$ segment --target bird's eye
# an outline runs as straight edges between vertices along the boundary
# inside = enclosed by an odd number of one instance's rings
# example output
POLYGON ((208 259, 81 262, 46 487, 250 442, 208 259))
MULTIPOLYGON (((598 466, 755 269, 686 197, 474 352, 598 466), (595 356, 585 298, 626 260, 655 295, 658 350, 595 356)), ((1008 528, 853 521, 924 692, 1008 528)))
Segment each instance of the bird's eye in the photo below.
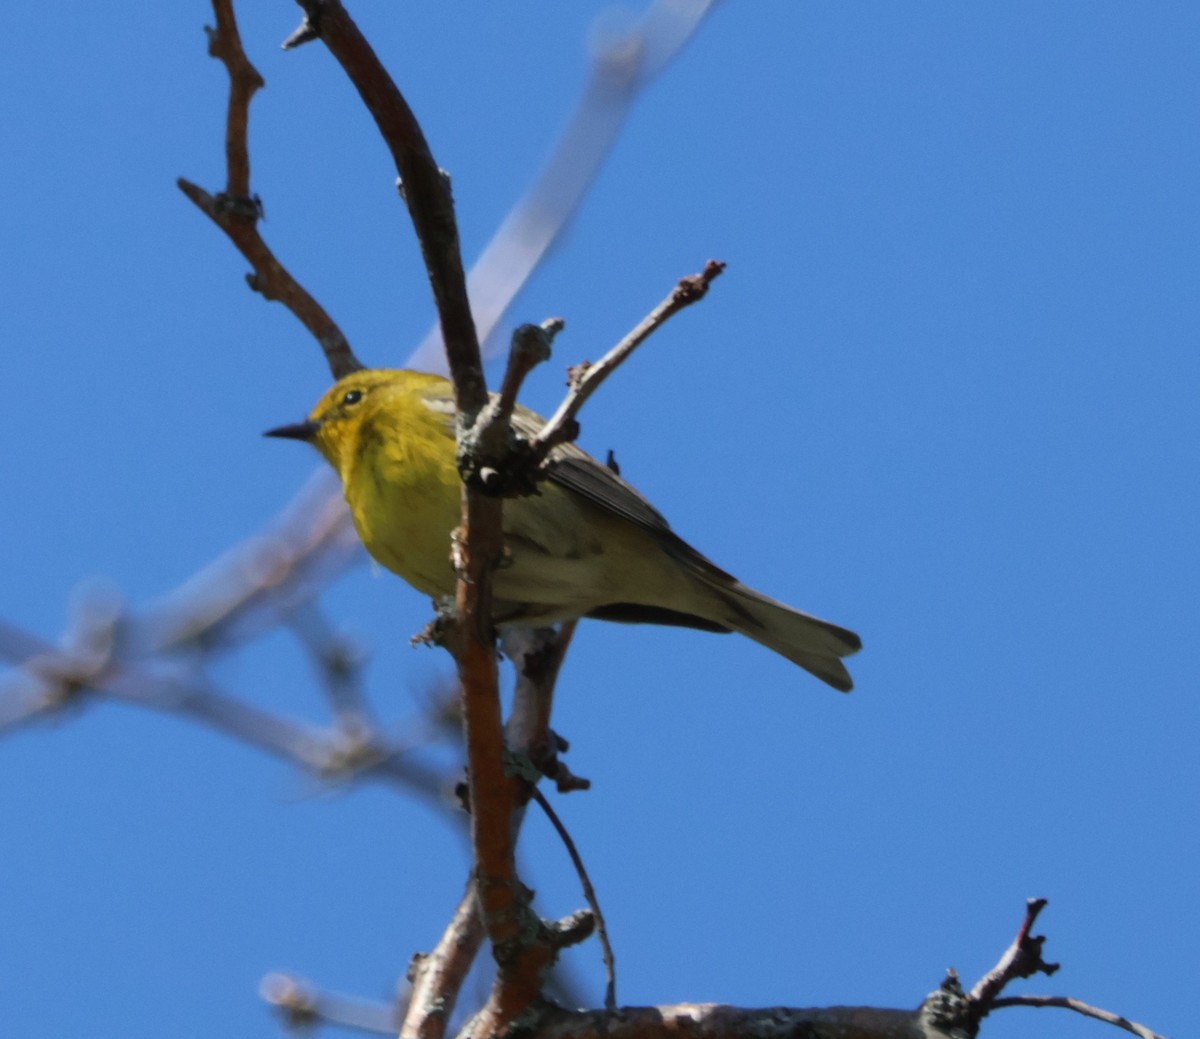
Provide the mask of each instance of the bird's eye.
POLYGON ((362 392, 359 390, 350 390, 345 393, 343 397, 343 404, 348 405, 353 405, 362 400, 362 392))

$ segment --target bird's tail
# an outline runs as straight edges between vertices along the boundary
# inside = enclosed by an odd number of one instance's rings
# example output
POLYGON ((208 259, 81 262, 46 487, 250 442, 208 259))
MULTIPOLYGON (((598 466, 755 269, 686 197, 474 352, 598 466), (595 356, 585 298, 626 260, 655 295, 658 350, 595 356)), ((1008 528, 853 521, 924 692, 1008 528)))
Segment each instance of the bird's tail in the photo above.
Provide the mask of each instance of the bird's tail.
POLYGON ((727 608, 721 620, 738 632, 778 653, 839 691, 849 692, 853 685, 851 677, 841 660, 861 649, 861 639, 854 632, 787 606, 736 581, 731 585, 710 585, 727 608))

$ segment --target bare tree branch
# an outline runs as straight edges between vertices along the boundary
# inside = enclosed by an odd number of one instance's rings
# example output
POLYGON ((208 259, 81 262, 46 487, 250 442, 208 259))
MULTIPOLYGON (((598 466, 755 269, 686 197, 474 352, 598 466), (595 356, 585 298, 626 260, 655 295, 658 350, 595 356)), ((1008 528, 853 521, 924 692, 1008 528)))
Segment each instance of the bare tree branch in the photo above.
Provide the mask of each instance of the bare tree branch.
POLYGON ((443 1039, 459 993, 485 936, 473 883, 468 883, 467 889, 438 945, 430 953, 415 955, 407 974, 413 990, 400 1029, 400 1039, 443 1039))
POLYGON ((536 457, 544 458, 552 447, 577 436, 576 417, 584 404, 604 380, 624 362, 640 344, 675 314, 705 296, 712 281, 724 271, 725 263, 709 260, 701 273, 682 278, 669 295, 596 364, 583 363, 572 370, 571 392, 532 442, 536 457))
MULTIPOLYGON (((342 67, 373 118, 395 164, 429 278, 455 382, 458 410, 470 421, 487 400, 475 330, 467 294, 454 209, 447 181, 434 159, 424 135, 409 105, 340 0, 297 0, 305 13, 306 38, 319 37, 342 67)), ((294 36, 285 46, 295 46, 298 39, 294 36)))
MULTIPOLYGON (((543 772, 547 763, 557 763, 554 747, 555 740, 549 727, 555 683, 575 626, 572 622, 557 630, 550 628, 514 628, 506 630, 503 645, 518 674, 511 712, 505 727, 505 741, 510 754, 529 758, 543 772)), ((408 975, 414 987, 401 1031, 401 1039, 442 1039, 460 989, 484 936, 474 884, 469 885, 437 947, 430 954, 415 956, 408 975)), ((524 801, 517 803, 511 825, 515 837, 524 819, 524 801)))
POLYGON ((0 693, 0 721, 12 726, 50 715, 70 705, 106 698, 144 708, 188 716, 241 742, 271 753, 323 779, 375 778, 401 786, 438 804, 445 801, 451 784, 447 776, 382 743, 347 742, 344 736, 266 711, 218 691, 206 679, 181 663, 168 669, 163 661, 125 663, 118 657, 93 665, 5 622, 0 622, 0 657, 20 668, 0 693))
POLYGON ((608 932, 606 922, 584 862, 569 832, 547 798, 535 787, 532 794, 555 830, 567 851, 581 883, 586 901, 594 917, 597 936, 601 946, 606 977, 605 1010, 612 1012, 617 1011, 617 999, 615 957, 608 932))
POLYGON ((209 53, 224 64, 231 80, 226 129, 227 184, 224 191, 214 196, 182 177, 176 181, 181 191, 225 233, 253 267, 254 274, 248 277, 249 286, 269 300, 281 301, 304 325, 320 344, 334 379, 362 368, 342 331, 319 304, 278 261, 256 228, 263 211, 259 200, 250 194, 250 166, 247 140, 249 108, 253 95, 265 82, 244 54, 231 0, 212 0, 216 22, 216 29, 208 29, 209 53))
POLYGON ((785 1036, 794 1039, 950 1039, 950 1035, 925 1021, 920 1011, 859 1007, 742 1009, 718 1004, 680 1004, 671 1006, 622 1008, 616 1015, 600 1011, 571 1012, 555 1008, 547 1011, 531 1034, 532 1039, 778 1039, 785 1036))
POLYGON ((1041 956, 1045 938, 1041 936, 1032 936, 1031 931, 1038 916, 1047 903, 1046 898, 1028 899, 1025 916, 1016 936, 997 964, 973 987, 968 998, 979 1020, 986 1015, 994 1001, 1008 984, 1015 979, 1032 977, 1035 973, 1053 974, 1059 969, 1059 965, 1046 963, 1041 956))
POLYGON ((218 648, 232 648, 278 627, 299 605, 314 600, 333 579, 366 558, 333 473, 323 467, 310 479, 265 530, 239 542, 166 595, 127 620, 126 640, 144 655, 194 648, 210 652, 218 648))
POLYGON ((975 1026, 994 1009, 1012 1006, 1061 1007, 1115 1025, 1146 1039, 1164 1039, 1145 1027, 1118 1015, 1088 1005, 1068 997, 1030 996, 1000 997, 1003 991, 1012 980, 1027 978, 1039 973, 1049 976, 1057 972, 1060 964, 1046 962, 1041 954, 1046 937, 1031 934, 1033 926, 1048 901, 1043 898, 1032 898, 1027 901, 1025 916, 1013 941, 995 966, 978 981, 967 997, 969 1015, 975 1026))
MULTIPOLYGON (((626 33, 593 41, 592 70, 579 102, 552 153, 530 190, 511 210, 474 265, 466 281, 478 334, 489 357, 500 350, 500 339, 493 334, 518 293, 572 219, 613 146, 639 95, 655 80, 688 43, 720 0, 655 0, 626 33)), ((448 369, 439 327, 434 327, 407 361, 407 367, 445 373, 448 369)))
POLYGON ((1037 1007, 1050 1007, 1068 1009, 1087 1017, 1111 1024, 1138 1036, 1142 1039, 1164 1039, 1166 1038, 1139 1024, 1114 1013, 1097 1008, 1068 997, 1032 995, 997 998, 991 1005, 993 1009, 1018 1006, 1037 1007))

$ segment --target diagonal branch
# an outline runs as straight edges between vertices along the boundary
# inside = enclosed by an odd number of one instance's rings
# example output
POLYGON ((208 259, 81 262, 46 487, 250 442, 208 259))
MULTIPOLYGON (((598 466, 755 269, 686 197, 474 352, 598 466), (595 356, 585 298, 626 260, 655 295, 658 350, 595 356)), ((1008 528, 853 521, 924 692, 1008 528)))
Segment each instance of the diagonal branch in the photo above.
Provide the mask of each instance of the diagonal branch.
MULTIPOLYGON (((502 340, 492 336, 518 293, 572 220, 617 139, 637 99, 686 46, 721 0, 654 0, 630 31, 593 44, 590 75, 569 121, 532 186, 507 215, 471 269, 467 283, 478 335, 488 357, 502 340)), ((446 357, 439 328, 435 326, 405 364, 407 368, 446 373, 446 357)))
POLYGON ((212 0, 217 27, 208 29, 209 54, 221 61, 229 74, 230 85, 225 144, 227 171, 226 189, 215 196, 182 177, 176 181, 181 191, 224 232, 254 269, 247 279, 249 286, 269 300, 282 302, 305 326, 320 345, 335 379, 362 368, 340 328, 319 304, 276 258, 261 236, 257 226, 263 212, 260 200, 251 194, 248 137, 249 106, 255 92, 266 84, 246 56, 240 39, 231 0, 212 0))
POLYGON ((469 304, 453 204, 447 180, 434 159, 424 135, 408 103, 340 0, 298 0, 306 15, 303 30, 284 44, 286 49, 313 38, 320 38, 346 73, 374 120, 393 158, 427 270, 455 382, 459 413, 471 417, 487 402, 486 385, 483 378, 477 338, 469 304))
POLYGON ((400 1039, 443 1039, 459 993, 484 938, 484 930, 473 883, 469 884, 445 932, 432 952, 414 956, 407 975, 413 989, 400 1029, 400 1039))
POLYGON ((576 417, 584 404, 606 378, 631 356, 634 350, 676 313, 705 297, 712 281, 724 271, 725 263, 709 260, 701 273, 681 278, 669 295, 596 364, 583 363, 572 370, 571 390, 556 412, 532 441, 536 457, 543 460, 554 446, 574 438, 577 433, 576 417))

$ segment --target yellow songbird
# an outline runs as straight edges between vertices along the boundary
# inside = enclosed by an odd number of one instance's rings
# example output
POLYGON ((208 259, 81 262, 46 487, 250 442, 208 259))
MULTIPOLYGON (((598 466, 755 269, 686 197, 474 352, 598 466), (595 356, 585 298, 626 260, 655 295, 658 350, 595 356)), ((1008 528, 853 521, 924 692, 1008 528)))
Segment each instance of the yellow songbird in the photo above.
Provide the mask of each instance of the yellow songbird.
MULTIPOLYGON (((753 590, 713 564, 675 534, 660 513, 618 475, 573 444, 552 449, 548 476, 537 494, 505 500, 503 514, 505 557, 494 573, 494 619, 497 624, 541 625, 578 617, 684 626, 719 632, 736 631, 777 652, 840 691, 850 691, 853 682, 841 660, 861 648, 855 633, 791 608, 753 590)), ((450 534, 460 523, 460 478, 456 468, 455 413, 452 386, 444 377, 405 370, 361 370, 342 378, 322 397, 306 421, 271 430, 265 435, 303 440, 314 444, 338 473, 360 537, 372 557, 420 591, 434 597, 453 595, 456 578, 450 562, 450 534)), ((517 433, 531 437, 543 426, 541 417, 518 406, 512 420, 517 433)))

